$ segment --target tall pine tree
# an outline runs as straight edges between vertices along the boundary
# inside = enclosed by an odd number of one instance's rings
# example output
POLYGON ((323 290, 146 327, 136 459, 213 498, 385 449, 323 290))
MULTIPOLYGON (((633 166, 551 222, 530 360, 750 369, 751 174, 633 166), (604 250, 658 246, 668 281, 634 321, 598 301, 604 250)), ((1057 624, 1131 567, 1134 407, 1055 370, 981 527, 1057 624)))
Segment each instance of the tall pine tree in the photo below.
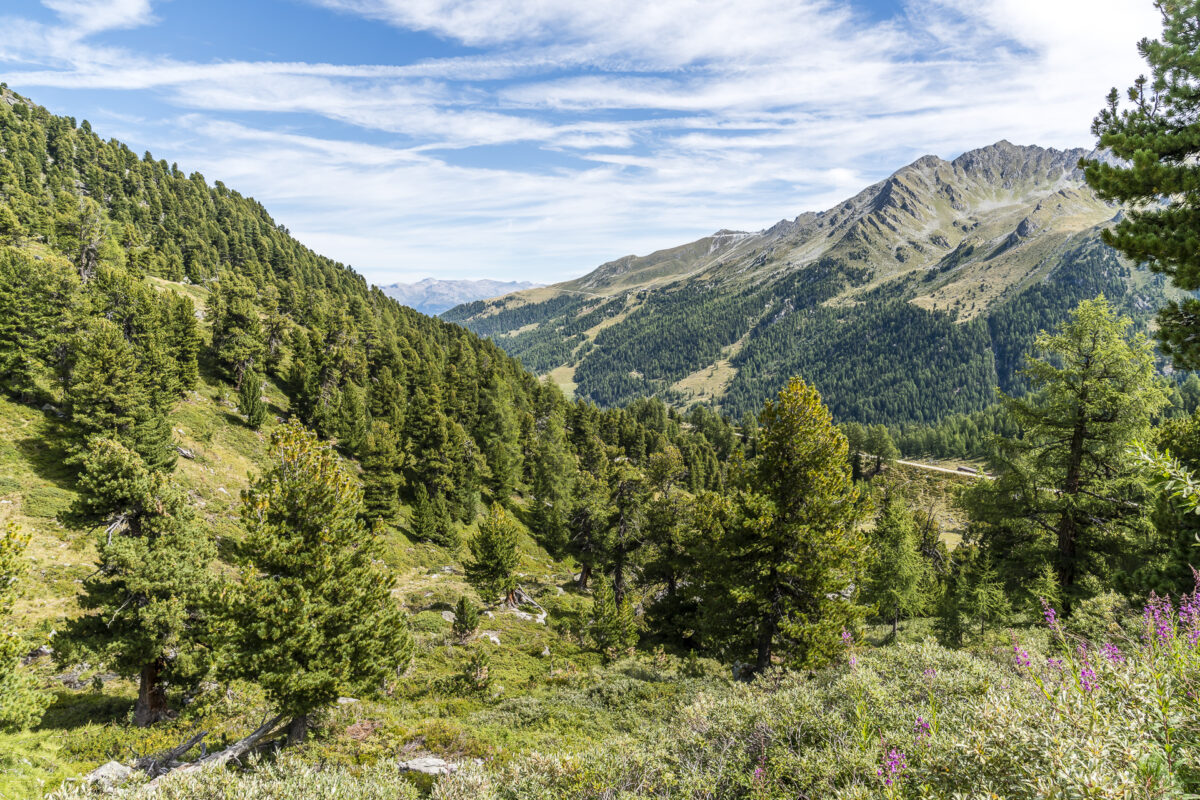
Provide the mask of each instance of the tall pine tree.
POLYGON ((242 583, 229 602, 230 672, 259 683, 279 712, 290 717, 289 741, 300 741, 306 734, 311 714, 335 701, 341 695, 373 692, 411 661, 412 643, 405 616, 390 591, 396 580, 379 559, 379 535, 363 522, 362 492, 356 480, 329 446, 294 420, 272 433, 269 468, 243 494, 242 519, 247 531, 242 583))

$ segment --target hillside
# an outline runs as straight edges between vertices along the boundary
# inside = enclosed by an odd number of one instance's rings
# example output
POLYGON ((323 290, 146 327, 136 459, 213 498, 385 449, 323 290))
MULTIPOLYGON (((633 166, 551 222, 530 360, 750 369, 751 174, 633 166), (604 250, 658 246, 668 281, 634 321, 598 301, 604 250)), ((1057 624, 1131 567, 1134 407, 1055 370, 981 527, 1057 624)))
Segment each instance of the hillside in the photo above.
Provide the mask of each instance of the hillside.
POLYGON ((536 284, 528 282, 485 280, 448 280, 433 278, 427 278, 413 283, 395 283, 379 287, 384 294, 424 314, 435 316, 453 307, 477 300, 484 300, 528 289, 535 288, 536 284))
POLYGON ((1021 147, 1002 141, 947 161, 927 155, 833 208, 783 221, 756 233, 723 230, 695 242, 642 257, 626 256, 573 281, 458 307, 442 315, 492 339, 534 371, 549 376, 579 396, 608 406, 652 394, 681 406, 707 401, 737 418, 754 410, 796 373, 814 382, 839 419, 890 423, 933 422, 949 414, 977 411, 993 400, 992 386, 1012 391, 1024 353, 1036 332, 1059 323, 1080 300, 1102 293, 1144 324, 1168 293, 1162 278, 1132 269, 1097 238, 1118 213, 1085 186, 1076 164, 1087 151, 1021 147))

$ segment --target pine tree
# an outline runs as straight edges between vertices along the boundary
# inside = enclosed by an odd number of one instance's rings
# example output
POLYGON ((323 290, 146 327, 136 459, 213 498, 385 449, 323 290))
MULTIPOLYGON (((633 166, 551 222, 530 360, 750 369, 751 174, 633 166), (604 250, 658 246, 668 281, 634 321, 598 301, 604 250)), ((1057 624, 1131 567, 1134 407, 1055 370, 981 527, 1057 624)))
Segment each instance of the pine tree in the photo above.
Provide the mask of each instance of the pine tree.
POLYGON ((266 404, 262 401, 263 380, 253 368, 248 368, 243 374, 241 384, 238 389, 238 411, 244 415, 247 425, 256 430, 261 427, 267 416, 266 404))
POLYGON ((459 598, 454 611, 455 618, 451 631, 460 642, 465 642, 478 630, 479 618, 479 611, 464 594, 459 598))
POLYGON ((590 634, 597 649, 610 659, 632 652, 638 641, 637 627, 631 604, 628 598, 618 601, 615 596, 612 583, 606 576, 600 575, 597 580, 593 596, 593 619, 590 634))
POLYGON ((531 495, 533 530, 539 541, 553 555, 560 556, 564 554, 568 539, 568 515, 576 466, 567 449, 565 433, 565 411, 555 404, 535 421, 536 441, 532 457, 531 495))
MULTIPOLYGON (((1137 78, 1127 92, 1128 106, 1122 109, 1118 90, 1113 88, 1092 127, 1100 147, 1109 150, 1116 159, 1082 160, 1086 182, 1103 198, 1127 204, 1120 222, 1101 233, 1103 240, 1135 262, 1148 264, 1153 270, 1167 274, 1176 286, 1191 294, 1200 288, 1200 141, 1196 136, 1196 121, 1200 106, 1200 94, 1195 90, 1200 77, 1200 4, 1195 0, 1155 0, 1164 22, 1160 39, 1143 39, 1137 46, 1151 73, 1137 78)), ((1158 337, 1178 368, 1190 370, 1200 368, 1200 300, 1190 296, 1170 303, 1159 312, 1158 337)))
POLYGON ((606 555, 612 576, 614 596, 618 606, 626 599, 630 581, 630 575, 635 569, 634 559, 642 545, 645 522, 645 482, 643 474, 631 464, 623 460, 610 473, 610 509, 609 520, 610 530, 606 538, 606 555))
POLYGON ((334 702, 341 695, 372 692, 409 663, 413 648, 405 616, 390 593, 396 579, 380 561, 378 534, 363 523, 362 493, 356 480, 332 450, 294 420, 271 433, 270 466, 243 494, 242 519, 246 529, 242 582, 229 603, 230 672, 260 684, 279 712, 291 717, 289 741, 304 739, 310 714, 334 702))
POLYGON ((743 631, 730 649, 739 654, 750 649, 757 673, 767 669, 776 654, 798 665, 815 666, 828 662, 838 651, 841 629, 855 627, 863 612, 854 599, 866 548, 854 524, 859 516, 858 495, 850 476, 847 441, 833 423, 816 390, 794 377, 774 401, 767 403, 759 419, 761 427, 758 459, 748 466, 737 500, 739 512, 716 557, 718 573, 711 578, 725 589, 723 601, 711 606, 713 612, 739 620, 723 629, 743 631))
POLYGON ((867 599, 876 605, 881 616, 892 623, 892 639, 896 638, 900 617, 918 614, 924 605, 922 586, 926 564, 918 550, 919 544, 915 521, 906 503, 894 493, 886 500, 883 510, 869 539, 874 558, 867 575, 866 588, 867 599))
POLYGON ((481 404, 480 428, 478 437, 489 472, 488 486, 494 501, 508 505, 522 471, 518 436, 519 430, 511 393, 499 374, 493 371, 480 398, 481 404))
POLYGON ((455 550, 459 547, 461 540, 447 509, 445 500, 439 494, 431 497, 423 485, 417 485, 411 526, 414 534, 417 539, 455 550))
POLYGON ((14 523, 8 522, 0 532, 0 732, 12 732, 29 726, 39 720, 52 699, 49 695, 38 690, 36 680, 20 668, 20 659, 24 652, 22 638, 11 627, 14 616, 14 604, 19 595, 26 564, 24 553, 30 537, 18 529, 14 523))
POLYGON ((399 490, 403 484, 404 453, 391 423, 373 419, 361 459, 363 470, 362 478, 364 486, 364 504, 368 520, 393 521, 399 512, 399 490))
POLYGON ((1019 437, 1000 441, 1000 476, 994 481, 978 481, 963 497, 983 545, 1012 586, 1031 580, 1048 560, 1055 567, 1065 612, 1090 593, 1088 577, 1111 586, 1115 573, 1132 571, 1141 542, 1149 537, 1149 489, 1135 459, 1128 451, 1130 442, 1146 438, 1152 416, 1167 402, 1160 378, 1155 377, 1153 349, 1143 335, 1129 336, 1130 319, 1117 317, 1103 298, 1083 302, 1054 334, 1043 333, 1034 341, 1039 357, 1030 356, 1024 375, 1033 390, 1024 398, 1003 397, 1006 409, 1024 433, 1019 437))
POLYGON ((500 595, 508 605, 515 605, 516 578, 515 570, 519 562, 519 554, 517 550, 517 526, 501 505, 494 503, 489 513, 480 523, 478 532, 469 544, 473 560, 466 565, 467 578, 486 601, 494 600, 500 595))
POLYGON ((136 353, 117 326, 104 318, 97 318, 76 338, 72 345, 66 394, 71 432, 71 448, 77 453, 82 452, 94 436, 115 439, 137 451, 148 465, 160 470, 170 469, 174 463, 174 448, 165 416, 151 407, 146 388, 140 376, 136 353))
POLYGON ((196 524, 184 494, 167 475, 149 469, 138 454, 113 439, 94 439, 83 457, 78 499, 71 511, 72 520, 101 526, 98 542, 99 569, 85 580, 80 604, 87 613, 72 621, 56 641, 56 656, 65 664, 97 659, 122 676, 139 678, 139 690, 134 722, 142 727, 170 717, 166 688, 196 685, 210 666, 209 624, 204 610, 214 587, 210 566, 216 555, 215 544, 204 527, 196 524))
POLYGON ((212 347, 216 360, 228 379, 240 388, 244 372, 262 362, 266 350, 259 312, 254 302, 255 293, 246 281, 232 274, 222 275, 212 308, 213 326, 212 347))
POLYGON ((567 552, 573 556, 580 566, 578 585, 580 589, 586 589, 592 575, 603 563, 608 550, 609 510, 606 486, 589 471, 579 473, 575 486, 574 496, 568 521, 568 535, 567 552))

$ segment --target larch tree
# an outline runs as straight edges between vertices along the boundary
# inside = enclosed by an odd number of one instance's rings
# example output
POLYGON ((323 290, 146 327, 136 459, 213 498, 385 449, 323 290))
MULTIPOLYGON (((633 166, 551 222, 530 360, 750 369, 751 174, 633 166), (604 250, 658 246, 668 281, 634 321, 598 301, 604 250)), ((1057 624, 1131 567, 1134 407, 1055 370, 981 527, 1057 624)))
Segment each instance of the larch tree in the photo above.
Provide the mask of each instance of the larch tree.
POLYGON ((872 558, 865 585, 867 599, 875 604, 881 617, 891 623, 893 640, 897 635, 900 618, 918 613, 923 607, 922 579, 926 572, 926 562, 919 550, 920 543, 916 523, 904 499, 893 493, 885 502, 883 509, 869 538, 872 558))
MULTIPOLYGON (((1169 276, 1176 286, 1190 293, 1200 290, 1200 78, 1200 0, 1154 0, 1164 22, 1160 39, 1143 39, 1136 45, 1150 72, 1137 78, 1127 92, 1124 108, 1116 87, 1091 126, 1100 146, 1117 158, 1098 158, 1081 162, 1087 183, 1103 198, 1127 204, 1122 219, 1102 233, 1103 240, 1131 259, 1169 276)), ((1200 300, 1190 294, 1160 310, 1158 336, 1166 353, 1183 369, 1200 369, 1200 300)))
POLYGON ((978 539, 1002 573, 1013 583, 1030 582, 1047 561, 1054 566, 1066 613, 1076 601, 1090 595, 1093 585, 1111 585, 1116 571, 1132 571, 1138 543, 1150 535, 1150 493, 1143 475, 1128 446, 1147 436, 1152 416, 1166 404, 1166 392, 1155 373, 1153 347, 1143 334, 1130 335, 1131 320, 1116 315, 1104 298, 1083 302, 1056 332, 1039 334, 1023 375, 1032 390, 1024 398, 1002 397, 1005 408, 1024 433, 998 442, 999 477, 993 481, 979 481, 963 496, 978 539))
POLYGON ((329 445, 294 420, 272 432, 268 469, 242 495, 242 520, 246 530, 242 582, 229 599, 227 627, 230 673, 259 683, 279 713, 289 718, 289 742, 305 738, 312 714, 344 695, 374 692, 409 665, 413 646, 405 615, 391 593, 396 579, 380 560, 378 530, 364 524, 361 486, 329 445))
POLYGON ((93 439, 83 458, 78 499, 69 513, 72 520, 98 526, 99 569, 84 581, 80 604, 86 613, 70 622, 56 640, 56 656, 64 665, 84 660, 99 661, 122 676, 138 679, 139 686, 133 721, 141 727, 171 717, 167 689, 192 687, 206 674, 212 660, 211 629, 208 608, 215 584, 209 567, 216 556, 216 545, 203 527, 197 524, 186 497, 167 474, 149 469, 138 454, 114 439, 93 439))
POLYGON ((855 524, 860 515, 857 490, 851 479, 846 439, 836 427, 816 390, 794 377, 760 415, 759 456, 746 468, 735 520, 719 548, 720 572, 713 579, 723 584, 726 598, 722 612, 738 617, 756 672, 766 670, 778 655, 786 662, 809 667, 826 663, 837 654, 842 628, 855 628, 864 610, 856 603, 866 545, 855 524))

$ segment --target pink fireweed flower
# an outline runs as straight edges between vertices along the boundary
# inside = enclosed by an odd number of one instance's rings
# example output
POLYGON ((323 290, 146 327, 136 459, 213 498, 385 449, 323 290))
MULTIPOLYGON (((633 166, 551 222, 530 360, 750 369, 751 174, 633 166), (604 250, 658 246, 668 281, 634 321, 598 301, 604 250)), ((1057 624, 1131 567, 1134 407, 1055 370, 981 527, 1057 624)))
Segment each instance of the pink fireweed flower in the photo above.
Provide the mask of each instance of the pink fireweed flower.
POLYGON ((1171 640, 1174 636, 1173 607, 1169 595, 1161 598, 1152 591, 1149 599, 1143 610, 1143 639, 1149 643, 1156 638, 1158 642, 1164 644, 1171 640))
POLYGON ((1061 631, 1055 610, 1044 597, 1039 599, 1043 608, 1043 614, 1047 625, 1052 632, 1060 635, 1061 631))
POLYGON ((1100 646, 1101 653, 1113 663, 1119 664, 1125 662, 1125 658, 1118 646, 1112 643, 1106 643, 1100 646))
POLYGON ((902 774, 907 768, 906 757, 904 753, 893 748, 889 750, 883 765, 877 769, 877 775, 882 778, 885 785, 890 787, 900 778, 902 774))
POLYGON ((1029 667, 1031 663, 1028 652, 1022 648, 1019 644, 1014 643, 1013 648, 1014 652, 1014 656, 1017 666, 1022 667, 1029 667))
POLYGON ((1092 692, 1098 685, 1098 679, 1096 674, 1090 663, 1086 662, 1082 663, 1080 671, 1080 684, 1082 689, 1088 693, 1092 692))
POLYGON ((1181 597, 1179 609, 1179 624, 1186 630, 1189 645, 1195 649, 1200 638, 1200 598, 1197 591, 1181 597))

